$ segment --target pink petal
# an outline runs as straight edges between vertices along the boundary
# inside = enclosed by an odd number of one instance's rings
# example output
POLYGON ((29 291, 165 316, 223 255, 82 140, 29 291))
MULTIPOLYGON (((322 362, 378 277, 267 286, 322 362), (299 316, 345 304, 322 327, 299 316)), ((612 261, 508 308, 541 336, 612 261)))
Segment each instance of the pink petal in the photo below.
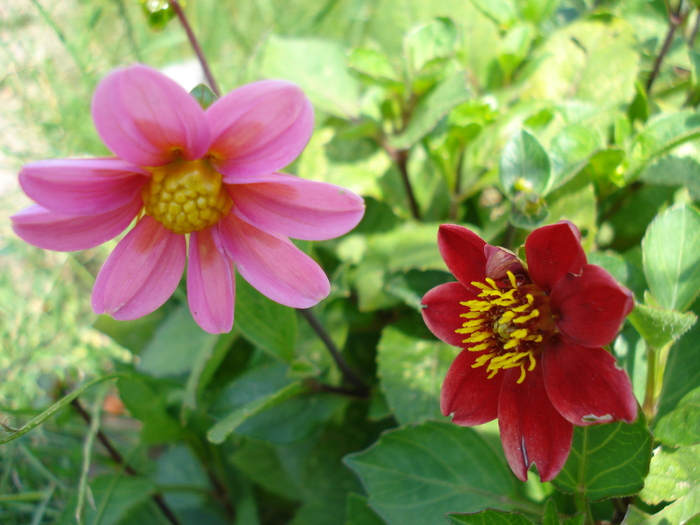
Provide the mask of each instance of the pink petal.
POLYGON ((185 237, 171 232, 149 216, 145 216, 120 242, 108 258, 99 273, 94 286, 92 297, 93 310, 99 314, 108 314, 119 320, 132 320, 151 313, 163 304, 170 297, 180 281, 186 261, 186 244, 185 237))
POLYGON ((228 185, 228 190, 235 203, 234 212, 238 217, 264 231, 304 240, 326 240, 345 234, 358 224, 364 213, 364 201, 357 195, 341 187, 330 184, 306 180, 293 176, 282 174, 272 174, 259 177, 260 183, 228 185))
POLYGON ((438 247, 443 258, 450 271, 469 290, 478 294, 479 290, 470 283, 477 281, 483 283, 485 278, 486 258, 484 251, 486 244, 481 238, 471 231, 463 227, 451 224, 444 224, 439 227, 438 238, 438 247))
POLYGON ((12 216, 13 229, 18 236, 27 242, 40 248, 59 251, 75 251, 88 249, 99 245, 115 237, 125 230, 137 215, 142 207, 141 197, 137 196, 129 203, 119 208, 104 213, 86 216, 75 216, 52 212, 38 205, 34 205, 12 216))
POLYGON ((486 376, 486 366, 471 368, 475 361, 484 352, 472 352, 468 350, 463 350, 452 363, 442 386, 440 402, 443 415, 453 415, 452 422, 464 426, 472 426, 482 424, 495 419, 498 415, 499 394, 505 374, 500 373, 490 379, 486 376))
POLYGON ((308 308, 316 304, 330 293, 330 282, 319 265, 287 239, 279 235, 266 233, 239 219, 233 214, 229 214, 219 223, 222 244, 226 253, 234 262, 243 278, 264 295, 281 304, 296 308, 308 308))
POLYGON ((575 425, 581 426, 622 420, 632 424, 637 418, 637 402, 634 396, 630 380, 626 372, 617 367, 615 358, 602 348, 586 348, 572 343, 563 337, 546 348, 542 357, 544 380, 548 397, 561 415, 575 425))
POLYGON ((57 159, 35 162, 24 166, 19 175, 19 181, 26 194, 42 206, 54 212, 72 215, 95 215, 120 208, 132 202, 148 178, 148 172, 140 168, 118 159, 57 159))
POLYGON ((542 376, 542 366, 539 362, 534 370, 527 373, 525 380, 520 384, 516 383, 521 374, 518 368, 508 370, 505 374, 499 400, 498 417, 500 433, 505 454, 509 464, 516 476, 523 481, 527 481, 527 471, 534 462, 542 481, 548 481, 554 478, 564 466, 571 447, 573 432, 573 425, 563 418, 548 399, 542 376))
POLYGON ((625 318, 634 307, 634 300, 631 292, 618 284, 606 270, 594 265, 585 265, 579 275, 569 274, 563 276, 557 283, 551 293, 551 310, 560 318, 556 321, 557 329, 577 344, 589 347, 596 347, 609 344, 616 336, 625 318))
POLYGON ((292 162, 303 150, 310 138, 313 130, 313 107, 300 88, 288 82, 280 81, 262 81, 240 87, 217 101, 207 110, 206 116, 212 131, 212 144, 210 151, 214 164, 221 173, 225 175, 224 182, 229 183, 235 182, 235 177, 268 174, 278 170, 292 162))
POLYGON ((422 314, 424 321, 433 334, 443 341, 451 345, 461 347, 468 346, 462 342, 467 336, 456 333, 457 329, 462 328, 465 318, 459 316, 469 310, 464 306, 460 305, 460 302, 476 299, 476 295, 470 292, 460 282, 453 282, 440 285, 427 292, 422 299, 422 314))
POLYGON ((190 234, 189 253, 189 259, 187 271, 187 286, 189 307, 195 321, 206 331, 210 333, 227 333, 232 329, 234 312, 235 283, 230 261, 224 256, 217 226, 208 229, 190 234))
POLYGON ((535 230, 526 238, 525 249, 529 272, 533 282, 541 288, 548 295, 558 281, 567 273, 577 274, 586 263, 586 255, 580 243, 580 234, 575 225, 568 221, 561 221, 555 224, 542 227, 535 230))
POLYGON ((92 105, 93 119, 99 135, 110 150, 116 155, 131 163, 141 166, 162 166, 179 157, 189 160, 198 159, 206 153, 210 144, 210 134, 203 110, 194 98, 172 80, 155 70, 142 65, 136 65, 127 68, 115 70, 102 80, 96 90, 92 105))

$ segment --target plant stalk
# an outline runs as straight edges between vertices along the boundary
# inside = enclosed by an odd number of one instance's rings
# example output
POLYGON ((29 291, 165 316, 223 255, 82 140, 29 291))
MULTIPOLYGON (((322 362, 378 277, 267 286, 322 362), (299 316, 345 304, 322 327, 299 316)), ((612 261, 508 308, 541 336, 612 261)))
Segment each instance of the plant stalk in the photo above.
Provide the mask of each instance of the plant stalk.
POLYGON ((218 86, 213 76, 207 60, 195 35, 181 6, 177 0, 170 0, 170 3, 186 33, 191 46, 196 54, 201 66, 208 84, 212 91, 219 97, 221 96, 218 86))
MULTIPOLYGON (((124 468, 124 472, 132 476, 138 476, 138 474, 129 464, 125 462, 121 454, 116 449, 102 430, 98 430, 96 435, 98 439, 107 450, 110 455, 116 463, 124 468)), ((167 504, 161 494, 153 494, 152 498, 168 520, 173 525, 181 525, 181 523, 167 504)), ((77 398, 71 401, 70 403, 84 420, 89 427, 92 423, 92 418, 77 398)))
POLYGON ((646 87, 647 95, 650 95, 653 84, 659 73, 663 61, 670 49, 676 30, 683 22, 685 17, 681 15, 683 0, 679 0, 677 11, 673 12, 668 6, 669 26, 667 34, 661 50, 656 58, 652 72, 647 81, 646 87))
POLYGON ((369 387, 347 362, 317 318, 309 309, 297 309, 299 311, 319 337, 327 348, 332 357, 341 371, 344 378, 355 386, 357 390, 354 394, 365 397, 369 394, 369 387))

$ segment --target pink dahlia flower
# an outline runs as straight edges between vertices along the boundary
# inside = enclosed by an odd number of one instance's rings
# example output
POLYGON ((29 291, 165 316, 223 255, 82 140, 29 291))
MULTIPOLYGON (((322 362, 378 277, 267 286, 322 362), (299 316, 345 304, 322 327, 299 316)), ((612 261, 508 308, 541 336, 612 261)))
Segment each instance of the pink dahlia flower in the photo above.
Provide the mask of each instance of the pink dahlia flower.
POLYGON ((530 465, 535 464, 543 481, 549 481, 563 469, 571 447, 574 425, 583 426, 621 420, 631 423, 637 418, 637 405, 627 373, 616 366, 615 358, 602 347, 612 342, 634 304, 632 294, 620 285, 602 268, 587 263, 577 228, 567 220, 532 231, 525 243, 527 267, 511 252, 488 244, 468 229, 454 225, 441 225, 437 241, 443 258, 458 281, 441 285, 428 292, 423 299, 423 317, 430 330, 441 340, 464 349, 450 366, 441 391, 441 408, 444 415, 452 415, 454 423, 465 426, 479 425, 497 418, 505 455, 515 475, 525 482, 530 465))
POLYGON ((97 86, 92 105, 93 120, 101 139, 118 158, 45 160, 26 165, 19 174, 21 187, 37 203, 12 217, 14 231, 27 242, 42 248, 63 251, 87 250, 115 237, 137 219, 135 226, 119 243, 98 274, 92 297, 93 310, 121 320, 135 319, 154 311, 166 301, 178 284, 187 261, 188 304, 194 318, 203 329, 216 334, 233 328, 235 267, 248 282, 272 300, 291 307, 310 308, 328 295, 330 284, 320 266, 287 239, 326 240, 349 232, 365 213, 362 198, 340 187, 276 173, 303 152, 313 130, 313 107, 298 86, 282 81, 264 81, 242 86, 203 110, 195 99, 174 82, 151 68, 139 65, 113 71, 97 86))

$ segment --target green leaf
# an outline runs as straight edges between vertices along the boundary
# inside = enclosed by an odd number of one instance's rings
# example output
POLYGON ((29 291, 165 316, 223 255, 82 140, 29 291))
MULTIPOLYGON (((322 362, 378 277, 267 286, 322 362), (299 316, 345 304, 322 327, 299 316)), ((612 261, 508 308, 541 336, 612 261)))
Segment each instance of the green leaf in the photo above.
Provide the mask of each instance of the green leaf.
POLYGON ((268 351, 272 354, 288 362, 294 359, 294 347, 297 331, 297 322, 295 310, 272 301, 257 291, 237 273, 236 280, 236 300, 235 323, 247 339, 256 345, 268 351))
POLYGON ((216 94, 212 91, 210 87, 205 84, 199 84, 193 88, 190 93, 197 101, 204 110, 208 109, 218 98, 216 94))
POLYGON ((640 179, 646 182, 653 184, 676 186, 682 186, 688 189, 691 196, 694 200, 700 200, 700 164, 697 160, 687 157, 683 157, 667 156, 660 159, 656 162, 646 167, 641 174, 640 179))
POLYGON ((535 525, 535 523, 522 514, 513 512, 508 512, 489 509, 484 511, 472 514, 449 514, 447 516, 451 523, 458 525, 535 525))
POLYGON ((693 390, 684 396, 674 410, 659 420, 655 427, 654 435, 657 440, 667 445, 675 446, 690 445, 700 443, 700 387, 693 390))
POLYGON ((690 329, 697 322, 697 316, 691 312, 682 313, 672 310, 666 310, 659 308, 642 304, 636 304, 634 309, 628 318, 635 328, 648 344, 655 348, 659 349, 668 343, 677 339, 690 329))
POLYGON ((437 125, 452 109, 473 97, 472 91, 468 85, 465 73, 459 72, 450 76, 440 83, 429 93, 420 99, 406 128, 401 134, 390 138, 391 145, 397 149, 408 149, 434 129, 437 125))
POLYGON ((269 491, 291 500, 301 500, 301 491, 297 481, 286 472, 278 452, 278 448, 267 442, 251 439, 247 439, 237 447, 234 453, 229 457, 232 464, 257 484, 269 491))
POLYGON ((521 17, 536 24, 538 24, 542 22, 557 10, 557 9, 562 0, 520 0, 516 3, 521 17))
POLYGON ((439 18, 434 21, 409 33, 406 37, 404 45, 408 58, 409 64, 413 72, 419 72, 425 65, 434 60, 453 56, 456 50, 457 38, 457 28, 452 20, 448 18, 439 18))
MULTIPOLYGON (((682 398, 700 385, 700 359, 698 359, 698 341, 700 341, 700 324, 695 324, 687 333, 682 336, 678 342, 671 347, 666 364, 657 413, 657 418, 661 418, 675 408, 682 398)), ((697 314, 700 312, 700 305, 697 301, 693 306, 693 312, 697 314)))
POLYGON ((646 126, 635 138, 630 150, 630 165, 626 177, 627 181, 634 180, 649 163, 683 143, 696 139, 700 136, 700 116, 696 111, 686 110, 667 114, 663 114, 648 121, 646 126))
POLYGON ((368 494, 370 505, 391 525, 435 525, 446 512, 472 512, 490 506, 513 509, 525 504, 517 500, 514 479, 506 464, 474 430, 449 423, 426 422, 416 426, 403 427, 387 432, 368 450, 345 457, 345 462, 360 478, 368 494))
POLYGON ((394 82, 400 82, 400 78, 394 70, 389 60, 384 54, 369 48, 354 48, 350 53, 348 57, 348 66, 352 69, 362 74, 374 79, 382 79, 394 82))
POLYGON ((536 138, 526 130, 521 130, 518 134, 514 135, 506 144, 503 150, 500 161, 500 177, 501 183, 507 195, 511 198, 519 193, 543 195, 549 183, 551 172, 550 160, 547 153, 536 138))
POLYGON ((216 343, 213 347, 202 347, 197 354, 186 383, 181 413, 181 423, 185 423, 188 409, 196 409, 198 395, 201 395, 205 390, 215 371, 224 359, 237 335, 233 331, 227 334, 224 334, 218 337, 216 343))
POLYGON ((262 412, 309 391, 308 387, 301 381, 295 381, 283 388, 269 395, 258 398, 234 411, 213 426, 207 433, 207 437, 209 441, 215 444, 220 444, 243 423, 250 418, 262 412))
POLYGON ((348 495, 345 525, 386 525, 386 522, 374 512, 368 504, 368 500, 367 498, 356 493, 350 493, 348 495))
POLYGON ((564 127, 553 139, 550 148, 550 155, 552 166, 552 178, 550 186, 556 188, 571 179, 585 167, 593 155, 604 148, 604 144, 602 138, 596 131, 585 125, 578 124, 564 127))
POLYGON ((89 382, 76 389, 55 403, 53 405, 31 420, 15 432, 13 432, 8 436, 0 437, 0 445, 14 440, 22 436, 42 423, 68 405, 75 399, 79 397, 85 391, 103 382, 124 376, 122 373, 114 373, 99 378, 89 382))
POLYGON ((651 454, 652 436, 641 412, 635 423, 629 424, 622 422, 584 427, 575 427, 573 445, 568 459, 561 472, 552 482, 558 489, 568 493, 581 493, 588 499, 593 500, 634 494, 642 488, 648 471, 651 454))
POLYGON ((141 359, 136 366, 139 371, 156 377, 166 377, 177 376, 189 372, 200 354, 209 354, 218 340, 218 335, 208 333, 201 329, 193 319, 187 305, 181 305, 161 324, 141 355, 141 359))
POLYGON ((507 27, 511 26, 515 21, 517 16, 517 12, 512 0, 471 0, 471 3, 483 14, 500 26, 507 27))
POLYGON ((271 35, 267 42, 262 63, 262 75, 268 78, 280 78, 292 81, 300 86, 316 107, 330 114, 343 118, 357 118, 359 114, 359 84, 346 67, 346 56, 345 49, 337 43, 328 40, 295 38, 284 38, 271 35))
POLYGON ((155 333, 162 322, 172 311, 167 302, 166 306, 160 308, 154 312, 136 320, 128 321, 118 321, 107 315, 100 315, 94 323, 94 327, 107 335, 120 345, 135 354, 139 354, 143 351, 154 336, 155 333))
MULTIPOLYGON (((629 103, 633 95, 639 64, 638 44, 634 30, 626 20, 612 17, 605 19, 600 17, 576 21, 563 27, 550 36, 531 58, 537 69, 527 80, 522 95, 524 99, 559 101, 575 99, 581 101, 597 103, 597 110, 629 103)), ((547 0, 529 1, 530 5, 548 3, 547 0)))
POLYGON ((117 384, 120 393, 120 397, 131 414, 142 422, 141 438, 144 444, 153 445, 179 440, 183 433, 183 426, 170 414, 166 397, 169 389, 164 388, 161 382, 143 376, 135 375, 120 378, 117 384))
POLYGON ((148 479, 115 475, 111 476, 102 476, 95 479, 90 483, 97 508, 87 507, 83 519, 85 524, 118 525, 128 521, 129 515, 141 505, 147 502, 156 489, 155 485, 148 479))
POLYGON ((650 470, 644 488, 639 495, 641 499, 650 504, 658 504, 664 501, 673 501, 687 496, 693 487, 700 485, 700 445, 695 445, 676 448, 660 447, 655 450, 651 463, 650 470))
POLYGON ((450 365, 461 349, 436 341, 427 341, 406 335, 393 326, 387 326, 383 331, 377 349, 378 376, 386 399, 400 425, 441 417, 439 402, 440 387, 450 365))
POLYGON ((669 310, 686 311, 700 291, 700 213, 693 208, 685 205, 677 205, 668 209, 656 217, 649 226, 642 242, 644 272, 652 295, 659 305, 669 310))
POLYGON ((686 496, 669 505, 659 512, 650 516, 631 506, 621 525, 674 525, 678 524, 689 525, 698 525, 700 522, 698 516, 700 512, 700 484, 691 488, 688 492, 686 496))

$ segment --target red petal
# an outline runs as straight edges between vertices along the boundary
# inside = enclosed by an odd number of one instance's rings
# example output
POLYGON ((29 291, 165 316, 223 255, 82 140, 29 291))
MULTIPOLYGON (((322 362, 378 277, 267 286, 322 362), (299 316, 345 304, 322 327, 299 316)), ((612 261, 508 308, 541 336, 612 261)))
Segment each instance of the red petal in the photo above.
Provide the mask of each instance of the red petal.
POLYGON ((441 255, 449 269, 458 280, 471 291, 478 294, 479 290, 470 284, 475 281, 483 282, 485 278, 486 259, 484 252, 485 241, 471 231, 463 227, 451 224, 444 224, 439 227, 438 238, 438 245, 441 255))
POLYGON ((630 380, 626 372, 616 366, 615 358, 602 348, 587 348, 576 345, 562 337, 557 341, 546 348, 542 357, 544 378, 547 394, 555 407, 563 417, 575 425, 582 426, 621 420, 631 423, 635 421, 637 416, 637 402, 634 396, 630 380))
POLYGON ((551 292, 551 305, 553 313, 559 317, 556 323, 558 329, 576 344, 588 347, 597 347, 609 344, 616 336, 624 319, 633 310, 634 302, 632 293, 617 283, 608 272, 595 265, 585 265, 579 275, 569 274, 562 277, 551 292))
POLYGON ((499 394, 504 374, 498 374, 489 380, 486 373, 486 366, 472 368, 473 361, 484 352, 472 352, 464 349, 457 357, 450 367, 442 387, 440 400, 442 413, 446 416, 453 414, 453 422, 463 426, 473 426, 488 422, 496 418, 498 414, 498 404, 499 394))
POLYGON ((526 379, 520 384, 516 383, 521 374, 519 368, 508 370, 505 374, 499 400, 498 417, 501 438, 505 454, 511 469, 520 480, 527 481, 527 469, 534 463, 542 481, 548 481, 554 478, 564 466, 571 447, 573 432, 573 426, 560 415, 547 397, 542 376, 542 366, 539 362, 534 370, 527 373, 526 379))
POLYGON ((508 273, 510 271, 517 277, 522 277, 518 279, 519 284, 529 279, 523 265, 521 260, 513 253, 503 248, 486 244, 484 248, 484 253, 487 259, 485 267, 485 275, 497 282, 503 283, 503 287, 511 287, 509 280, 508 273))
POLYGON ((549 294, 557 282, 568 273, 578 274, 587 261, 585 253, 580 244, 580 234, 575 225, 568 221, 561 221, 555 224, 542 227, 535 230, 528 236, 525 246, 528 269, 533 282, 539 286, 545 293, 549 294))
POLYGON ((467 336, 463 334, 456 334, 456 330, 462 327, 465 319, 459 315, 465 313, 469 310, 458 303, 475 299, 475 295, 468 291, 461 283, 452 282, 437 286, 426 293, 422 300, 423 308, 422 313, 424 321, 434 335, 450 345, 464 347, 463 341, 467 336))

